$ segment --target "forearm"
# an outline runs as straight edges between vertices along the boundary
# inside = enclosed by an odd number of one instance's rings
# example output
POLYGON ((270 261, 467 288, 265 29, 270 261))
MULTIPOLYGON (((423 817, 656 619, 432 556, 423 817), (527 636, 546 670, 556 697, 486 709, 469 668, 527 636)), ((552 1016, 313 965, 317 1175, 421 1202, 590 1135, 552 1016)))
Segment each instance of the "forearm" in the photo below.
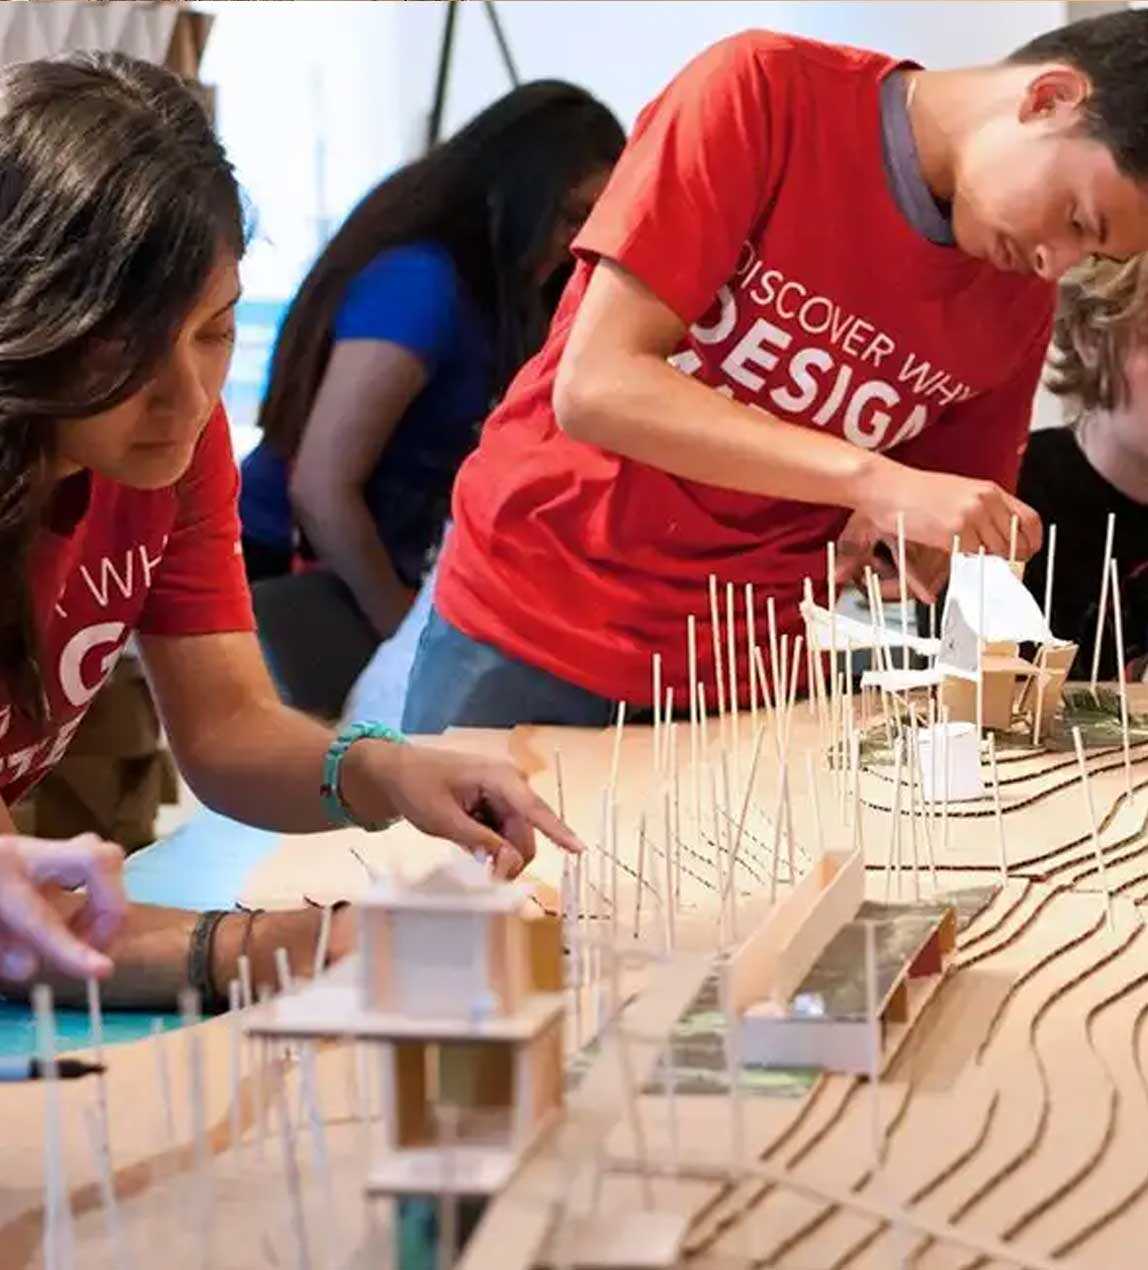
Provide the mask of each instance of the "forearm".
POLYGON ((588 373, 580 383, 577 360, 560 372, 554 403, 560 424, 576 438, 690 480, 760 495, 853 508, 861 504, 864 488, 890 460, 813 429, 792 425, 733 401, 677 371, 658 356, 634 354, 619 360, 609 378, 588 373))
POLYGON ((304 488, 295 492, 295 505, 308 537, 319 558, 347 584, 360 607, 383 639, 392 633, 411 603, 411 591, 401 582, 359 488, 348 487, 339 489, 327 488, 319 490, 304 488))
POLYGON ((332 729, 278 702, 247 702, 232 714, 218 714, 196 739, 190 753, 175 747, 180 767, 197 796, 212 809, 247 824, 278 832, 298 833, 319 832, 333 827, 321 801, 320 790, 324 759, 334 735, 332 729))
MULTIPOLYGON (((101 999, 107 1008, 169 1010, 176 1008, 181 992, 189 986, 189 949, 199 913, 157 906, 131 905, 120 931, 107 951, 114 963, 114 972, 101 986, 101 999)), ((321 921, 319 909, 260 914, 257 918, 241 911, 225 916, 216 928, 208 971, 217 996, 226 998, 230 981, 239 978, 239 955, 247 955, 255 992, 263 985, 276 989, 275 951, 281 947, 287 950, 294 975, 310 975, 321 921)), ((84 1006, 86 998, 85 984, 79 980, 40 972, 36 979, 50 983, 58 1005, 84 1006)), ((81 897, 62 892, 52 899, 65 914, 79 907, 81 897)), ((22 999, 27 993, 27 984, 0 984, 3 995, 22 999)))

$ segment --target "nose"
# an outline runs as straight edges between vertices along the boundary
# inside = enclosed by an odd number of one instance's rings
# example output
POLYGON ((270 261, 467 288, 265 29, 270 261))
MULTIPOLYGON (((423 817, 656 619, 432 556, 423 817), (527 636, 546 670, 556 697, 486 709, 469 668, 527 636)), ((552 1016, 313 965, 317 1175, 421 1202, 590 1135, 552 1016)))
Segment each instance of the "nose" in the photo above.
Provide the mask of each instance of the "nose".
POLYGON ((197 361, 183 345, 181 340, 161 363, 152 382, 150 394, 151 404, 155 410, 182 420, 198 420, 205 415, 210 404, 197 361))
POLYGON ((1034 272, 1044 281, 1057 282, 1067 272, 1084 261, 1089 254, 1079 243, 1058 243, 1037 245, 1033 253, 1032 261, 1034 272))

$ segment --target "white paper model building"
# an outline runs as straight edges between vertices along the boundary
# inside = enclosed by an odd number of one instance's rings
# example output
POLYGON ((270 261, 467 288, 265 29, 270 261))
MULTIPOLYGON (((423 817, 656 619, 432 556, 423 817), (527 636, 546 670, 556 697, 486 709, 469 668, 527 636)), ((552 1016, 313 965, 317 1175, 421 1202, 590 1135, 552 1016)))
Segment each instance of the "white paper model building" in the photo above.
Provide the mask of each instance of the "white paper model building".
POLYGON ((383 1065, 385 1149, 370 1171, 366 1187, 371 1194, 491 1194, 504 1187, 528 1148, 561 1107, 563 1084, 562 944, 560 918, 541 913, 526 887, 494 881, 482 865, 462 855, 417 881, 379 880, 360 906, 360 952, 311 984, 275 1000, 252 1022, 253 1033, 276 1037, 339 1036, 374 1041, 386 1047, 383 1065))

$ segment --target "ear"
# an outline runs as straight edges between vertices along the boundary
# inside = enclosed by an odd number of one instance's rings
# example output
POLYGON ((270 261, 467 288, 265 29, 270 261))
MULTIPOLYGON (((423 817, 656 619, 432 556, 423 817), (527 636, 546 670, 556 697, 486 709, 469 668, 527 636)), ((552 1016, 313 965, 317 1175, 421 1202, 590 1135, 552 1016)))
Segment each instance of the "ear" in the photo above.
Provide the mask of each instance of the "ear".
POLYGON ((1049 120, 1074 117, 1091 94, 1092 86, 1088 76, 1074 66, 1056 64, 1044 68, 1028 84, 1021 102, 1018 118, 1021 124, 1043 118, 1049 120))

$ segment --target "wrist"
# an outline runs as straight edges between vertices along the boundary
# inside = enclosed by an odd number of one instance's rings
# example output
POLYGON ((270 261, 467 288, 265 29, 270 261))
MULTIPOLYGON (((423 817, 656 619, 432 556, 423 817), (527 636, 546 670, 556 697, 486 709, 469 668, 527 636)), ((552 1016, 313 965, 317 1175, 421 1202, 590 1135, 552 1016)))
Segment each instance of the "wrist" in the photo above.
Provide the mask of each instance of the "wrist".
POLYGON ((245 955, 249 960, 253 993, 258 997, 263 987, 277 993, 279 986, 275 956, 277 949, 283 948, 287 953, 292 978, 311 976, 323 912, 318 908, 291 910, 229 914, 220 925, 216 935, 212 971, 216 991, 227 1000, 230 982, 240 980, 239 958, 245 955))
POLYGON ((877 452, 851 446, 854 455, 840 481, 840 495, 835 501, 840 505, 868 515, 872 509, 884 504, 882 495, 894 473, 902 465, 877 452))
POLYGON ((364 738, 348 748, 342 762, 339 775, 339 793, 344 809, 356 823, 363 825, 387 824, 396 817, 389 791, 393 774, 403 760, 403 746, 384 739, 364 738))

